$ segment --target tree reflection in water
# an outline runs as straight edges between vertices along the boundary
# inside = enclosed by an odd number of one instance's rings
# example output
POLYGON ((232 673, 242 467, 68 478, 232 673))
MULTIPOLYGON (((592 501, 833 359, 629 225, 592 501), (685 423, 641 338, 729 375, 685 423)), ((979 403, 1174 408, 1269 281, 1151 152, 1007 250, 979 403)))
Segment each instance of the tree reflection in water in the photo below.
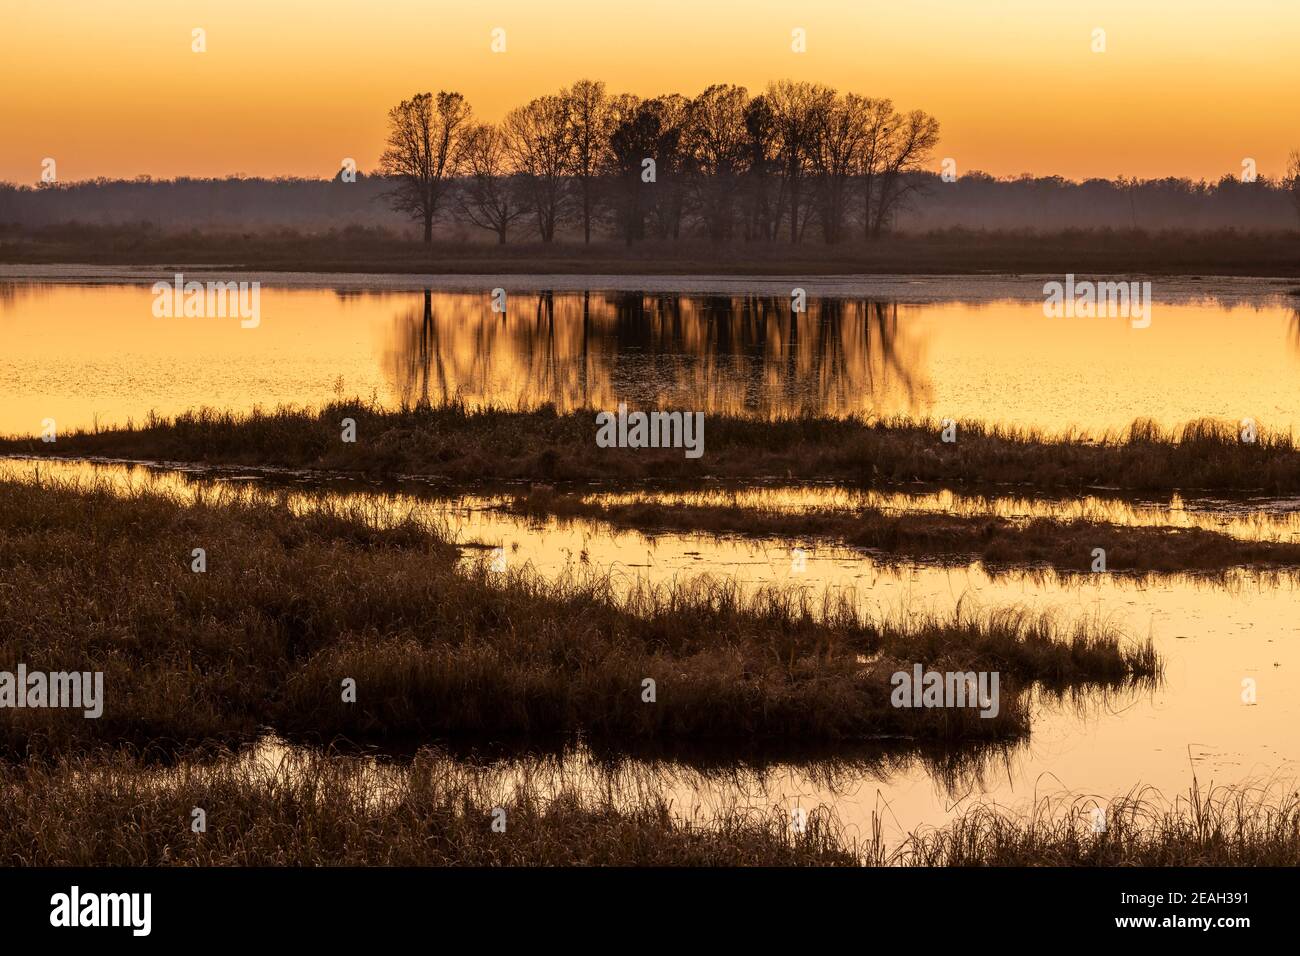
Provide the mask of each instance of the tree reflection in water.
POLYGON ((810 300, 805 314, 792 313, 789 299, 769 296, 698 296, 600 292, 510 294, 505 314, 492 313, 489 296, 424 292, 421 304, 396 316, 384 364, 397 402, 410 407, 459 398, 471 403, 526 408, 549 402, 560 408, 611 408, 619 402, 771 417, 804 413, 825 415, 919 413, 929 404, 931 389, 924 367, 923 343, 901 325, 896 302, 836 299, 810 300))

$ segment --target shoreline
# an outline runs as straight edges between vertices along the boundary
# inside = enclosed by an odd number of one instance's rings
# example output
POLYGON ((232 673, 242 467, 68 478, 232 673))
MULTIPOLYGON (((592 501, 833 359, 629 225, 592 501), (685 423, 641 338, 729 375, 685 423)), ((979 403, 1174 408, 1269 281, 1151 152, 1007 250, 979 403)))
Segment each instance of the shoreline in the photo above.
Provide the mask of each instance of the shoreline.
MULTIPOLYGON (((1057 273, 865 273, 837 275, 800 273, 752 275, 698 273, 660 274, 573 272, 394 273, 329 271, 280 271, 210 263, 193 265, 60 263, 24 264, 0 263, 0 281, 89 285, 144 285, 173 280, 177 270, 198 281, 228 277, 235 273, 276 289, 330 289, 382 293, 410 293, 426 291, 478 293, 499 287, 509 292, 641 292, 649 294, 789 295, 795 283, 813 297, 887 299, 915 305, 951 301, 1042 301, 1044 283, 1062 278, 1057 273)), ((1204 275, 1131 273, 1153 279, 1153 301, 1170 305, 1221 298, 1235 302, 1292 297, 1300 307, 1300 288, 1293 277, 1276 276, 1204 275)), ((1100 277, 1118 274, 1094 272, 1085 275, 1100 277)))
MULTIPOLYGON (((817 507, 787 512, 756 505, 719 502, 663 502, 650 495, 622 501, 605 501, 603 495, 628 490, 644 491, 644 483, 633 482, 601 488, 587 483, 544 485, 514 480, 478 488, 491 510, 523 520, 555 520, 562 525, 583 521, 613 531, 637 531, 648 539, 664 534, 698 534, 719 538, 774 539, 856 549, 882 563, 916 563, 950 567, 983 566, 990 574, 1043 571, 1067 578, 1091 573, 1091 547, 1105 545, 1109 573, 1145 580, 1165 576, 1197 575, 1218 580, 1243 569, 1283 578, 1300 575, 1300 543, 1269 539, 1240 538, 1205 527, 1143 526, 1083 517, 1010 517, 984 513, 962 514, 901 510, 881 506, 817 507)), ((0 478, 13 478, 2 467, 11 462, 32 464, 39 482, 41 462, 137 467, 204 480, 253 481, 267 488, 302 487, 302 483, 346 497, 354 491, 396 489, 408 482, 401 479, 369 479, 361 473, 323 472, 247 465, 242 467, 123 459, 0 456, 0 478), (360 480, 368 489, 353 487, 360 480)), ((428 489, 433 499, 456 499, 471 488, 459 483, 410 478, 428 489)), ((462 542, 461 549, 489 546, 462 542)))

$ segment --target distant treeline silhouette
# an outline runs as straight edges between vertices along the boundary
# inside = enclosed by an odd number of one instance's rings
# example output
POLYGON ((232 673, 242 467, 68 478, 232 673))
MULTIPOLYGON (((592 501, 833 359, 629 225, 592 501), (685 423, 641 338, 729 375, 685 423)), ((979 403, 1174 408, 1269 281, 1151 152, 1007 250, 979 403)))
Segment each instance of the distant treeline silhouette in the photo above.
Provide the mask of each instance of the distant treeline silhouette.
MULTIPOLYGON (((894 229, 911 232, 946 228, 1059 230, 1067 228, 1218 229, 1294 229, 1298 222, 1285 185, 1262 178, 1247 185, 1232 177, 1213 183, 1176 179, 1129 181, 1094 179, 1079 183, 1056 177, 995 178, 976 171, 945 184, 936 173, 919 172, 906 175, 911 193, 908 205, 896 213, 894 229)), ((385 178, 358 173, 356 183, 300 178, 244 178, 153 180, 92 180, 37 188, 0 183, 0 225, 20 230, 73 223, 118 224, 148 223, 164 231, 218 230, 260 232, 282 229, 316 232, 353 227, 383 228, 398 234, 411 228, 406 217, 391 210, 383 200, 391 185, 385 178)), ((451 215, 435 224, 439 234, 449 238, 497 237, 451 215)), ((685 216, 681 236, 696 236, 702 231, 691 216, 685 216)), ((536 238, 522 227, 509 233, 512 241, 536 238)), ((567 226, 557 231, 557 239, 574 235, 567 226)))
POLYGON ((901 113, 889 102, 810 83, 777 81, 753 97, 742 87, 719 83, 690 98, 675 93, 646 99, 607 92, 603 83, 584 80, 509 111, 500 123, 478 123, 459 92, 419 93, 389 110, 388 138, 378 168, 370 174, 342 170, 332 180, 254 179, 99 180, 28 187, 0 184, 0 223, 26 228, 74 222, 107 223, 148 222, 165 229, 319 230, 366 226, 406 232, 413 222, 421 238, 487 236, 499 242, 616 237, 625 242, 703 237, 721 242, 874 239, 891 230, 1123 228, 1154 229, 1282 229, 1295 227, 1300 163, 1295 156, 1285 177, 1244 182, 1229 175, 1212 184, 1172 178, 1071 181, 1056 177, 995 178, 979 172, 944 177, 931 169, 940 124, 921 110, 901 113))
POLYGON ((716 84, 691 99, 675 93, 646 99, 627 94, 610 95, 601 81, 581 80, 555 94, 541 96, 508 112, 499 124, 474 122, 469 104, 459 92, 420 93, 390 109, 388 140, 379 168, 394 184, 389 196, 394 207, 422 225, 424 239, 430 242, 438 215, 458 216, 507 240, 512 225, 528 221, 542 242, 551 242, 564 223, 574 223, 589 242, 595 227, 631 242, 651 236, 665 240, 693 230, 715 239, 773 240, 783 235, 796 244, 814 227, 828 243, 845 239, 855 227, 870 238, 883 232, 916 183, 906 175, 921 169, 938 140, 939 122, 920 110, 901 115, 887 99, 866 97, 807 82, 777 81, 756 97, 740 86, 716 84))

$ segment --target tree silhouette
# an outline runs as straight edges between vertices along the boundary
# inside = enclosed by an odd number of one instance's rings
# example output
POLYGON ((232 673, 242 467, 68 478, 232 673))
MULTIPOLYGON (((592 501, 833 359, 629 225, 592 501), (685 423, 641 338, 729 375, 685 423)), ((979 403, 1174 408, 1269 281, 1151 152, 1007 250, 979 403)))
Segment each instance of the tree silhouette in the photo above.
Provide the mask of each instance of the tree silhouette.
POLYGON ((591 241, 593 224, 604 221, 629 243, 646 239, 648 222, 658 238, 679 238, 684 228, 696 227, 716 242, 732 239, 739 225, 745 239, 771 241, 784 229, 792 245, 801 242, 810 223, 819 222, 826 243, 842 242, 859 210, 863 236, 874 239, 890 226, 909 195, 929 181, 922 170, 938 140, 939 122, 919 109, 901 116, 889 100, 838 92, 824 85, 786 80, 771 83, 763 94, 751 98, 744 87, 715 83, 692 99, 674 94, 645 99, 629 94, 610 95, 600 81, 583 80, 510 111, 498 128, 470 122, 470 108, 459 93, 420 94, 390 110, 388 143, 380 169, 396 183, 388 197, 395 208, 422 222, 427 243, 444 192, 456 181, 459 218, 494 233, 503 244, 512 224, 531 212, 541 241, 554 242, 560 227, 572 218, 580 221, 584 243, 591 241), (654 174, 649 176, 647 159, 654 159, 654 174))
POLYGON ((492 231, 497 235, 499 244, 505 244, 510 225, 530 212, 522 187, 510 166, 506 138, 499 128, 489 124, 479 124, 469 128, 463 140, 458 164, 466 177, 460 192, 458 208, 462 217, 478 227, 492 231))
POLYGON ((423 241, 432 242, 432 225, 448 181, 455 174, 461 139, 470 117, 470 108, 460 93, 440 91, 435 99, 431 93, 420 93, 390 109, 387 145, 380 159, 380 171, 396 181, 388 197, 394 209, 423 223, 423 241))
POLYGON ((585 243, 590 243, 596 179, 605 163, 610 144, 611 110, 604 83, 590 80, 579 80, 569 89, 561 92, 561 97, 565 104, 569 126, 568 134, 571 172, 578 185, 585 243))
POLYGON ((568 182, 566 176, 570 168, 572 148, 569 106, 563 97, 551 95, 537 98, 507 114, 503 125, 510 154, 528 195, 542 242, 554 241, 557 226, 564 216, 568 199, 568 182))

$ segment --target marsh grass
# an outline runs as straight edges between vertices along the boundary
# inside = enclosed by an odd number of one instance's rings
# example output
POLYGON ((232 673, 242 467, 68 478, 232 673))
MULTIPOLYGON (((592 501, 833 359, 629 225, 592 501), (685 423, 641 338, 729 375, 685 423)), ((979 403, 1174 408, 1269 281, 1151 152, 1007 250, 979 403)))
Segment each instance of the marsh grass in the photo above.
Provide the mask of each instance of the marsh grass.
POLYGON ((525 775, 506 784, 498 774, 425 751, 400 773, 350 760, 289 758, 270 768, 232 759, 162 771, 137 766, 128 758, 75 758, 0 768, 0 864, 46 866, 230 865, 235 866, 405 865, 515 866, 520 865, 852 865, 857 859, 826 811, 814 809, 801 833, 782 810, 731 809, 711 819, 681 820, 674 815, 672 801, 648 779, 619 793, 608 787, 593 793, 568 780, 525 775), (190 831, 194 807, 207 809, 207 832, 190 831), (493 810, 505 810, 506 831, 492 831, 493 810))
POLYGON ((1108 571, 1136 575, 1191 572, 1220 573, 1236 567, 1300 570, 1300 542, 1253 541, 1198 528, 1120 525, 1092 520, 1060 520, 1040 517, 1022 521, 991 515, 893 513, 877 508, 788 511, 724 504, 661 503, 650 497, 612 502, 599 496, 557 493, 553 488, 533 489, 508 501, 505 511, 533 518, 597 521, 619 529, 772 537, 798 541, 829 540, 872 551, 884 559, 931 562, 953 565, 979 561, 993 573, 1037 566, 1068 574, 1091 573, 1093 548, 1104 547, 1108 571))
POLYGON ((285 271, 445 274, 773 275, 953 274, 1088 274, 1283 277, 1300 275, 1295 255, 1296 233, 1264 229, 1192 229, 1070 228, 1061 230, 952 228, 900 233, 870 241, 853 240, 833 245, 751 241, 722 244, 698 238, 642 241, 630 246, 621 240, 595 240, 591 243, 477 242, 439 238, 429 244, 359 224, 323 231, 286 227, 161 229, 148 223, 69 223, 36 226, 0 225, 0 263, 195 264, 229 263, 236 268, 285 271))
POLYGON ((494 574, 483 560, 465 563, 438 527, 411 515, 381 522, 363 506, 333 502, 297 514, 283 501, 233 490, 199 493, 190 504, 144 490, 120 495, 103 485, 0 480, 0 669, 104 671, 105 714, 95 721, 58 708, 13 710, 0 725, 0 745, 20 753, 42 752, 92 740, 187 743, 248 738, 267 725, 289 734, 366 740, 408 736, 584 734, 616 741, 727 738, 829 741, 889 736, 913 740, 980 741, 1022 736, 1030 727, 1025 692, 1036 684, 1057 693, 1154 681, 1162 667, 1151 643, 1128 640, 1100 620, 1068 624, 1014 609, 881 619, 864 613, 852 597, 770 586, 750 593, 729 582, 705 578, 618 590, 603 576, 546 580, 524 567, 494 574), (889 676, 916 663, 938 670, 999 670, 1002 706, 994 719, 967 708, 894 709, 889 676), (195 547, 206 549, 207 572, 190 570, 195 547), (343 679, 356 681, 357 703, 342 702, 343 679), (656 681, 656 702, 641 699, 646 678, 656 681))
POLYGON ((162 770, 141 764, 127 751, 0 766, 0 864, 53 866, 258 865, 497 865, 1178 866, 1294 866, 1300 863, 1300 792, 1253 787, 1200 789, 1195 780, 1187 794, 1170 801, 1151 789, 1136 790, 1109 802, 1083 796, 1042 797, 1027 812, 976 804, 949 823, 890 840, 878 812, 863 829, 846 826, 832 804, 809 807, 804 828, 793 826, 789 808, 750 798, 686 807, 672 796, 671 782, 650 768, 624 768, 613 776, 589 778, 557 769, 472 765, 427 748, 401 767, 321 753, 291 754, 271 764, 234 756, 162 770), (196 835, 190 827, 193 807, 207 809, 207 831, 196 835), (493 813, 505 810, 506 832, 492 831, 493 813), (1105 828, 1095 832, 1092 809, 1105 808, 1105 828))
POLYGON ((1300 790, 1273 791, 1265 787, 1212 787, 1204 792, 1195 779, 1187 793, 1170 801, 1151 788, 1136 789, 1109 802, 1081 796, 1040 799, 1027 815, 992 806, 977 806, 947 826, 915 832, 892 854, 892 862, 913 866, 1293 866, 1300 864, 1300 790), (1094 833, 1093 808, 1104 809, 1104 829, 1094 833))
POLYGON ((1181 489, 1248 490, 1279 494, 1300 492, 1300 457, 1290 432, 1261 430, 1253 444, 1240 441, 1234 424, 1201 419, 1167 430, 1148 420, 1136 420, 1128 429, 1093 434, 1071 429, 1052 435, 1039 430, 973 422, 958 422, 956 443, 944 443, 938 423, 899 418, 884 419, 797 417, 770 420, 715 414, 706 416, 704 457, 688 460, 680 449, 614 449, 595 446, 595 410, 560 412, 550 406, 533 409, 472 408, 460 402, 395 410, 355 400, 333 402, 316 411, 288 408, 239 414, 202 408, 167 419, 152 416, 142 424, 70 433, 51 443, 19 438, 0 439, 0 451, 8 454, 106 456, 127 459, 346 471, 382 476, 427 475, 465 482, 489 479, 564 480, 722 477, 836 480, 864 484, 914 482, 1021 485, 1055 489, 1107 488, 1151 492, 1181 489), (347 416, 357 422, 357 442, 340 441, 340 422, 347 416))

